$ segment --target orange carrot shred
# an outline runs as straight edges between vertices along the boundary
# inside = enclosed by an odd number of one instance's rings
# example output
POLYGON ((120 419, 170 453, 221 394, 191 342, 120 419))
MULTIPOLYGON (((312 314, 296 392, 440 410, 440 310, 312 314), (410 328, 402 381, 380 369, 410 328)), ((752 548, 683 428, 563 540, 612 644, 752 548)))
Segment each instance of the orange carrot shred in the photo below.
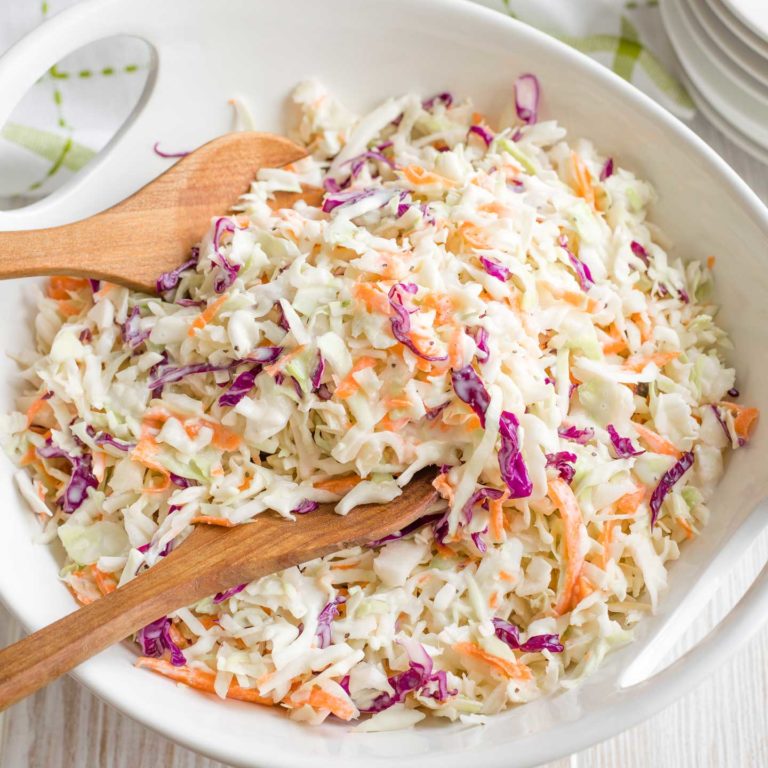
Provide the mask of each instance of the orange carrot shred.
POLYGON ((223 294, 211 304, 206 307, 193 321, 188 330, 188 335, 194 338, 196 330, 201 329, 211 322, 228 298, 228 294, 223 294))
POLYGON ((328 491, 340 495, 345 494, 362 481, 361 477, 352 473, 351 475, 329 478, 325 480, 318 481, 313 484, 316 489, 328 491))
POLYGON ((564 549, 563 556, 566 561, 566 571, 561 593, 554 607, 555 615, 562 615, 573 607, 577 582, 584 563, 584 555, 581 551, 581 534, 584 527, 581 511, 575 496, 570 486, 560 478, 553 478, 548 481, 549 496, 560 512, 563 520, 564 530, 564 549))
POLYGON ((638 434, 639 438, 648 448, 651 452, 661 454, 672 456, 679 459, 681 455, 680 451, 669 441, 647 427, 638 423, 633 422, 633 426, 638 434))
POLYGON ((206 515, 200 515, 191 518, 190 522, 193 524, 204 524, 230 528, 235 526, 237 524, 228 519, 221 517, 206 515))
POLYGON ((453 649, 458 653, 479 659, 485 662, 494 669, 508 679, 524 680, 528 680, 532 678, 531 670, 524 664, 507 660, 489 653, 473 642, 461 642, 453 645, 453 649))

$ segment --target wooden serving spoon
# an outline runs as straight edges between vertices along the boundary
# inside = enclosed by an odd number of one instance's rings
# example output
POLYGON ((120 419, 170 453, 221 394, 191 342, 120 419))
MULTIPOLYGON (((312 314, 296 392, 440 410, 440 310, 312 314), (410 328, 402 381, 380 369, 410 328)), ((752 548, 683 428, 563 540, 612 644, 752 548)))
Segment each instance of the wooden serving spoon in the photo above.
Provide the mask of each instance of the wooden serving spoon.
MULTIPOLYGON (((260 169, 280 167, 306 156, 306 150, 283 137, 259 132, 236 132, 214 139, 180 160, 167 171, 125 200, 111 208, 90 218, 55 228, 0 233, 0 279, 50 275, 65 275, 106 280, 145 292, 156 293, 155 282, 160 274, 178 266, 187 258, 191 248, 209 228, 212 217, 226 212, 249 187, 260 169)), ((289 206, 300 196, 282 193, 281 206, 289 206)))
POLYGON ((405 487, 401 496, 389 503, 360 506, 344 517, 333 512, 333 505, 325 505, 292 523, 278 517, 265 514, 248 523, 229 528, 199 524, 181 546, 151 568, 122 587, 22 640, 0 651, 0 711, 51 682, 87 659, 170 612, 231 587, 354 545, 364 545, 400 530, 421 517, 438 496, 431 483, 435 471, 423 470, 405 487))

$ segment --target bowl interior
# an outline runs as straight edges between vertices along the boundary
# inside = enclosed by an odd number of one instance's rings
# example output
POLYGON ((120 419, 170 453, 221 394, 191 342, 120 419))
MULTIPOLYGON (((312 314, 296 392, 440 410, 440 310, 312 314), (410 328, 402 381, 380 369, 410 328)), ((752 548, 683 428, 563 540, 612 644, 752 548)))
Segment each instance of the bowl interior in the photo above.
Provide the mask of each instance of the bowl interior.
MULTIPOLYGON (((220 5, 201 0, 97 0, 92 12, 113 15, 115 30, 144 37, 157 49, 159 64, 153 90, 143 110, 87 178, 39 210, 40 226, 52 215, 79 218, 124 197, 166 166, 150 153, 157 136, 173 138, 177 146, 194 146, 232 128, 231 97, 243 97, 261 130, 284 131, 288 96, 295 83, 312 76, 321 79, 348 104, 362 111, 387 96, 414 90, 428 96, 443 89, 470 96, 491 119, 511 100, 513 79, 522 72, 536 72, 543 87, 542 117, 556 117, 575 136, 587 136, 619 163, 655 183, 659 199, 652 216, 674 244, 673 255, 701 259, 715 254, 720 320, 737 344, 733 355, 743 402, 765 408, 768 328, 766 246, 768 219, 764 209, 732 172, 690 132, 642 95, 588 59, 502 15, 459 0, 391 0, 385 5, 344 0, 283 0, 279 3, 228 0, 225 23, 220 5)), ((206 697, 131 667, 135 656, 128 646, 114 647, 79 668, 77 676, 98 694, 132 716, 178 741, 232 764, 260 766, 316 766, 332 759, 336 766, 385 765, 395 759, 411 766, 466 766, 467 759, 505 767, 536 764, 605 737, 636 719, 623 697, 619 706, 617 681, 623 669, 652 639, 662 637, 676 610, 695 587, 704 593, 717 577, 726 541, 736 557, 750 537, 741 526, 766 491, 762 459, 768 439, 761 429, 749 449, 736 453, 712 505, 713 521, 677 562, 660 613, 642 626, 638 643, 611 657, 600 672, 580 689, 497 716, 483 728, 427 722, 414 730, 392 734, 351 734, 345 726, 329 724, 314 729, 292 722, 278 711, 206 697)), ((57 579, 57 566, 49 548, 31 543, 37 525, 13 489, 11 464, 3 459, 0 478, 5 524, 0 543, 0 597, 30 630, 38 628, 73 609, 73 600, 57 579)), ((34 280, 0 283, 0 349, 13 352, 29 345, 34 280)), ((18 378, 11 360, 0 359, 0 407, 11 409, 18 378)))

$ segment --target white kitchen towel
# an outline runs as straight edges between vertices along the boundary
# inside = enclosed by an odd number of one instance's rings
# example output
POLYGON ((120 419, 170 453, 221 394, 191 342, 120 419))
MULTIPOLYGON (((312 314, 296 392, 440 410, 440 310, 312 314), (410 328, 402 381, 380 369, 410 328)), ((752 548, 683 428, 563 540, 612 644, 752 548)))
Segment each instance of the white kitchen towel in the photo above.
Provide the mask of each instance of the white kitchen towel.
MULTIPOLYGON (((145 44, 130 37, 96 43, 74 53, 51 68, 19 105, 9 123, 0 130, 0 209, 24 205, 54 190, 78 172, 101 150, 130 113, 141 94, 148 70, 149 52, 145 44)), ((483 4, 544 30, 598 60, 683 118, 691 116, 694 108, 677 77, 678 67, 663 28, 656 0, 479 0, 483 4)), ((0 5, 0 53, 49 17, 81 0, 4 0, 0 5)), ((256 2, 275 2, 279 0, 252 0, 256 2)))

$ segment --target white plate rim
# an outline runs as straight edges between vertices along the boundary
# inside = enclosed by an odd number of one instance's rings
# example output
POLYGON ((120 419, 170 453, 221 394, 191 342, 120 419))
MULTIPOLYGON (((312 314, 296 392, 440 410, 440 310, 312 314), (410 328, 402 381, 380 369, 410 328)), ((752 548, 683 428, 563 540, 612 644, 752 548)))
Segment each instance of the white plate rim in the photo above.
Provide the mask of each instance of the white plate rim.
POLYGON ((724 4, 724 0, 703 0, 710 8, 734 34, 740 38, 746 45, 754 50, 762 56, 768 57, 768 43, 761 37, 754 33, 750 28, 743 24, 739 18, 732 13, 728 7, 724 4))
MULTIPOLYGON (((696 10, 697 0, 680 0, 679 9, 683 16, 683 20, 693 41, 710 55, 727 77, 742 87, 758 100, 768 103, 768 81, 762 81, 752 73, 751 68, 745 68, 724 50, 717 37, 712 35, 705 25, 700 21, 699 14, 696 10)), ((768 71, 768 60, 763 64, 768 71)), ((699 0, 699 8, 703 7, 699 0)))
POLYGON ((675 0, 662 0, 660 7, 666 29, 677 55, 690 79, 716 108, 720 114, 735 114, 746 124, 758 143, 768 147, 768 104, 755 104, 755 99, 749 94, 739 89, 735 83, 715 84, 711 80, 723 77, 706 58, 702 51, 691 45, 686 31, 680 27, 685 23, 680 15, 680 7, 675 0), (753 116, 756 107, 765 114, 764 121, 753 116), (734 94, 738 97, 740 103, 734 102, 734 94))
POLYGON ((764 5, 765 11, 764 15, 758 15, 759 11, 754 3, 741 0, 723 0, 728 9, 747 27, 768 43, 768 5, 764 5))

